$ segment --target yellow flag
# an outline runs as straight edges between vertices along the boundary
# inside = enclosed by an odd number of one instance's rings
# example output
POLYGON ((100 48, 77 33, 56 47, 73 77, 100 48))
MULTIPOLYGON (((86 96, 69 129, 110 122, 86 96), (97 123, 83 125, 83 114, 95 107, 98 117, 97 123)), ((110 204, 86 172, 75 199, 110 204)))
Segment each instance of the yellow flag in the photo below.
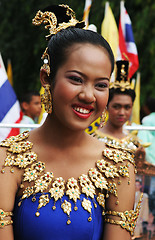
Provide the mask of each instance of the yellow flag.
POLYGON ((13 86, 13 76, 12 69, 11 60, 8 60, 7 69, 7 73, 8 79, 11 85, 13 86))
POLYGON ((109 5, 109 2, 106 2, 105 9, 105 16, 102 23, 101 28, 101 34, 107 41, 110 45, 113 51, 115 59, 117 59, 117 52, 119 43, 118 30, 114 16, 111 9, 109 5))
POLYGON ((140 74, 138 71, 137 76, 137 77, 135 89, 136 96, 133 107, 132 112, 131 122, 133 122, 137 124, 140 124, 140 74))
POLYGON ((83 17, 83 21, 84 19, 86 26, 86 30, 88 28, 89 22, 89 14, 92 2, 92 0, 86 0, 85 3, 84 12, 83 17))

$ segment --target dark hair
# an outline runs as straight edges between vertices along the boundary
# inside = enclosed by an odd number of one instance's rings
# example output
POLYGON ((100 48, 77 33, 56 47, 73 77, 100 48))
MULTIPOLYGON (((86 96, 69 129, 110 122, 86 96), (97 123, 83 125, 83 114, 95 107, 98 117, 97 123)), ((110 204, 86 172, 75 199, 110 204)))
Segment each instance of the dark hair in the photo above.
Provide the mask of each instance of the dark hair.
POLYGON ((151 112, 155 112, 155 98, 151 97, 149 97, 146 102, 146 105, 150 111, 151 112))
POLYGON ((137 182, 141 183, 139 184, 142 185, 142 181, 140 179, 136 179, 136 183, 137 182))
POLYGON ((33 96, 40 96, 39 92, 35 91, 30 91, 25 93, 20 97, 19 102, 20 100, 20 104, 21 103, 25 102, 30 103, 32 99, 33 96))
POLYGON ((81 43, 89 43, 94 45, 103 47, 107 52, 109 56, 109 58, 111 62, 111 73, 113 72, 114 66, 114 58, 113 53, 110 46, 106 40, 99 34, 90 30, 86 30, 78 28, 72 27, 68 27, 70 28, 64 29, 62 30, 55 35, 53 35, 49 41, 48 46, 48 51, 50 58, 50 67, 51 71, 50 78, 51 78, 53 82, 58 68, 65 62, 67 57, 69 54, 69 50, 74 44, 81 43))
POLYGON ((111 88, 110 90, 109 88, 109 94, 108 105, 109 103, 113 98, 115 94, 116 96, 117 94, 121 95, 119 94, 126 95, 127 95, 131 97, 132 101, 133 102, 134 102, 136 95, 134 90, 132 89, 125 89, 125 91, 121 91, 119 88, 113 89, 115 88, 111 88))

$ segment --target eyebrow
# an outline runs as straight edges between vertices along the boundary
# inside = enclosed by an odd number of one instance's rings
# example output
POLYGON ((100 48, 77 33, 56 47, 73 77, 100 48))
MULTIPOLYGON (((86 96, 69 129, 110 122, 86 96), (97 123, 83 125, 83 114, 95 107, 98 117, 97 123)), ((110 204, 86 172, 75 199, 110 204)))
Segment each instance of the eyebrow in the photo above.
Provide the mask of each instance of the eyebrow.
MULTIPOLYGON (((87 76, 83 73, 79 71, 75 70, 70 70, 65 73, 70 73, 74 72, 80 74, 82 77, 87 78, 87 76)), ((97 78, 97 80, 106 80, 110 81, 110 78, 104 77, 100 77, 102 78, 97 78)))
POLYGON ((117 103, 113 103, 113 105, 122 106, 131 106, 133 104, 128 103, 130 104, 123 104, 117 103))

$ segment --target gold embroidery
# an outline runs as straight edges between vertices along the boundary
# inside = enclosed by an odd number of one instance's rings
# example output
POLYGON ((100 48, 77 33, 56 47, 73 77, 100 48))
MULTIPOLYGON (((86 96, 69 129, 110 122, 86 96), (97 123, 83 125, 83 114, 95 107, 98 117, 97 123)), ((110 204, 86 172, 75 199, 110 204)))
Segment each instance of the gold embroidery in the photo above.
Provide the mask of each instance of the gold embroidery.
POLYGON ((113 165, 102 159, 103 160, 98 160, 97 162, 97 166, 100 171, 104 173, 107 178, 111 177, 109 178, 119 177, 119 174, 117 172, 117 168, 113 165))
POLYGON ((97 199, 97 200, 100 206, 101 205, 103 207, 103 211, 102 213, 104 216, 105 211, 104 213, 105 207, 105 195, 101 193, 99 193, 97 199))
POLYGON ((94 182, 94 183, 96 187, 102 189, 100 190, 104 189, 107 189, 107 184, 108 184, 106 179, 101 175, 101 173, 94 168, 91 168, 88 173, 89 173, 89 177, 91 178, 92 182, 94 182))
POLYGON ((52 208, 54 211, 56 208, 55 203, 58 199, 61 199, 62 198, 64 194, 65 186, 64 182, 65 182, 61 176, 60 178, 56 178, 52 184, 52 188, 50 188, 49 193, 51 194, 51 198, 53 197, 55 202, 54 202, 54 206, 52 208))
POLYGON ((73 178, 68 179, 67 184, 67 188, 66 195, 70 196, 69 197, 69 199, 73 199, 74 202, 77 202, 77 199, 80 199, 80 193, 79 188, 77 182, 77 180, 72 177, 73 178))
POLYGON ((39 176, 41 172, 43 172, 45 168, 45 164, 42 162, 36 162, 38 163, 34 163, 30 168, 26 168, 24 174, 23 173, 24 178, 23 181, 28 181, 30 182, 36 180, 39 176))
POLYGON ((95 188, 90 180, 87 175, 83 174, 79 177, 80 184, 82 188, 82 193, 86 194, 87 198, 88 197, 94 198, 95 192, 95 188))

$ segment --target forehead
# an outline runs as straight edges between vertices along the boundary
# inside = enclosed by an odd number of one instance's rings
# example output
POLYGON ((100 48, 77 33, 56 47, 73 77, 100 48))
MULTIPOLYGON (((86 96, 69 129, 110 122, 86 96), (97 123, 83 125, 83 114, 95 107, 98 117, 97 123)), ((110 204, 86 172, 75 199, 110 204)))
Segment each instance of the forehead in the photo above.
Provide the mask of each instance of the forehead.
POLYGON ((126 105, 130 104, 128 105, 132 104, 132 100, 131 96, 124 94, 114 94, 114 95, 111 101, 109 102, 111 103, 115 104, 114 103, 122 105, 126 105))
POLYGON ((82 67, 86 69, 89 66, 93 67, 96 69, 101 71, 102 74, 105 69, 105 65, 106 66, 106 70, 109 71, 109 76, 111 73, 111 67, 112 69, 110 58, 108 53, 106 49, 99 45, 96 45, 88 43, 76 43, 68 48, 66 51, 66 60, 63 65, 62 67, 64 66, 73 68, 78 66, 82 67))
POLYGON ((40 96, 36 96, 34 94, 31 98, 31 101, 29 102, 36 102, 41 101, 41 100, 40 96))

